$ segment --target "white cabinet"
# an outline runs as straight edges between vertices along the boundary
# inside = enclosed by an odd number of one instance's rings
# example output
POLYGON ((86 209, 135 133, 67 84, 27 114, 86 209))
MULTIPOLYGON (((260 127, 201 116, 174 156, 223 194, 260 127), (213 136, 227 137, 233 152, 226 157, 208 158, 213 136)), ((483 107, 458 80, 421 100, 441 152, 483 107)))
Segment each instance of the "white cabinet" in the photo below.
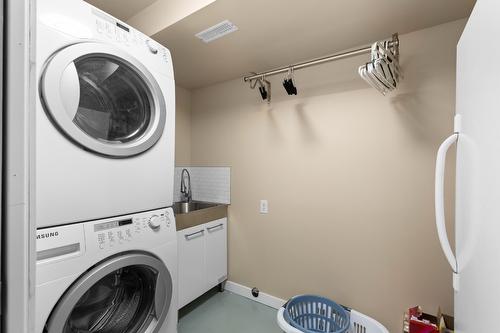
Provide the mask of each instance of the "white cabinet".
POLYGON ((179 295, 178 300, 179 304, 179 308, 187 304, 196 298, 204 292, 204 284, 206 280, 206 270, 205 257, 203 254, 205 250, 205 235, 206 231, 203 226, 198 226, 183 230, 178 232, 178 259, 179 295))
POLYGON ((179 293, 178 298, 178 308, 181 308, 200 296, 207 291, 226 280, 227 276, 227 218, 224 218, 194 227, 182 230, 178 232, 178 286, 179 293))
POLYGON ((227 276, 227 226, 226 219, 212 221, 205 226, 207 231, 205 249, 206 257, 206 276, 209 289, 226 280, 227 276))

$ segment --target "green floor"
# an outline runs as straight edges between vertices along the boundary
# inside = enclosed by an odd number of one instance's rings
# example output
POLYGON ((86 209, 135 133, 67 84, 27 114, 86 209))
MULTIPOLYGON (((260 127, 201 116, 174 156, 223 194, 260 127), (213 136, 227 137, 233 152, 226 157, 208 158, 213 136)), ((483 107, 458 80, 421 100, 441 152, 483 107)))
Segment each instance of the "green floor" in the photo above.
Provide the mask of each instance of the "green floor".
POLYGON ((179 314, 179 320, 178 333, 223 333, 227 332, 236 333, 282 333, 276 323, 276 310, 248 299, 228 292, 220 293, 214 291, 208 293, 182 309, 179 314))

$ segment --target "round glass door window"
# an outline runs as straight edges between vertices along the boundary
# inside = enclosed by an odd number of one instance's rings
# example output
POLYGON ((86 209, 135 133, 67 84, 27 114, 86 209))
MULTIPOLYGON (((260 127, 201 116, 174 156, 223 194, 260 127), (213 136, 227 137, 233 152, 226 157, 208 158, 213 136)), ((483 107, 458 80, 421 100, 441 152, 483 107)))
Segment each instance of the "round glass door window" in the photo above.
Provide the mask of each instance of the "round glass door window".
POLYGON ((150 102, 149 89, 137 73, 119 61, 100 56, 91 56, 76 60, 74 64, 78 74, 80 93, 79 103, 76 113, 71 110, 67 110, 73 118, 73 122, 83 131, 93 138, 111 143, 123 143, 136 140, 145 134, 150 122, 152 107, 150 102))
POLYGON ((158 333, 166 320, 172 298, 172 278, 166 267, 159 259, 145 254, 129 253, 112 258, 98 265, 83 275, 64 293, 52 312, 45 326, 44 333, 158 333))
POLYGON ((154 304, 154 293, 156 281, 156 277, 151 270, 133 266, 114 271, 96 283, 81 297, 73 309, 64 326, 63 333, 97 332, 102 333, 131 333, 142 332, 141 327, 147 327, 153 318, 154 304))
POLYGON ((144 65, 128 54, 110 45, 98 43, 82 43, 67 47, 54 55, 47 64, 41 80, 41 99, 47 113, 61 132, 70 140, 86 150, 110 157, 127 157, 139 154, 149 149, 159 140, 165 127, 166 109, 164 98, 159 85, 144 65))

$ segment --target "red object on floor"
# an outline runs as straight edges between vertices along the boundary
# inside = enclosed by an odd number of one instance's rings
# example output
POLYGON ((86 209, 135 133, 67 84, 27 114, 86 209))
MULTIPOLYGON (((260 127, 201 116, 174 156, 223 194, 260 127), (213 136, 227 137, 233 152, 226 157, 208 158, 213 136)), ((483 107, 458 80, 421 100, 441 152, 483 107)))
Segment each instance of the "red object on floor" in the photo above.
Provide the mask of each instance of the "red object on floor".
POLYGON ((413 320, 410 320, 410 333, 439 333, 438 329, 433 325, 413 320))

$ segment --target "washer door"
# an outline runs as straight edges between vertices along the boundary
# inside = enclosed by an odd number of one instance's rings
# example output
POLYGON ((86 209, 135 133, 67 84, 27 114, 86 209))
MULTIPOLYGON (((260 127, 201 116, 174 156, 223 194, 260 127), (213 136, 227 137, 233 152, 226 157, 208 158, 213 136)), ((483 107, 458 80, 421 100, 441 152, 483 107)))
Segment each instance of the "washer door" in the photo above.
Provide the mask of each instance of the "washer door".
POLYGON ((107 44, 92 42, 70 45, 57 52, 47 63, 41 79, 40 87, 41 99, 47 114, 62 133, 75 143, 87 150, 110 157, 121 158, 137 155, 149 149, 159 140, 165 127, 166 111, 165 101, 158 83, 144 65, 122 50, 107 44))
POLYGON ((130 253, 125 255, 112 258, 98 265, 89 271, 73 284, 59 301, 52 312, 46 325, 45 333, 131 333, 158 332, 166 318, 172 298, 172 278, 164 264, 156 258, 145 254, 130 253))

